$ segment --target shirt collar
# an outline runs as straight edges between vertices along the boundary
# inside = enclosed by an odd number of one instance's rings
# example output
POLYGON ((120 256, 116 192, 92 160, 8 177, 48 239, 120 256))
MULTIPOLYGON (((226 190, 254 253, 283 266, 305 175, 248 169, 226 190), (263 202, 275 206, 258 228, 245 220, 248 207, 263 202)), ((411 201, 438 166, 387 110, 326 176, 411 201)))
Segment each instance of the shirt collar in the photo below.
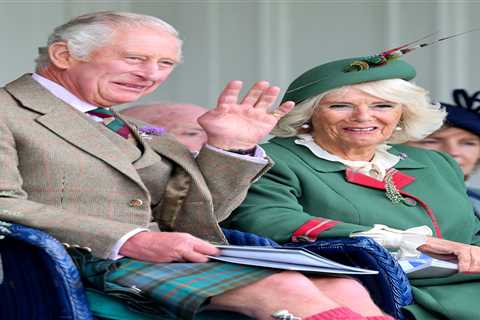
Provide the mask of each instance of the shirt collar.
POLYGON ((374 157, 371 161, 356 161, 346 160, 330 153, 322 148, 317 144, 315 142, 313 138, 310 134, 300 134, 294 142, 299 145, 305 146, 307 148, 317 157, 328 161, 344 163, 344 165, 376 179, 381 180, 385 177, 386 171, 396 165, 402 158, 387 151, 392 147, 384 144, 377 146, 374 157))
POLYGON ((90 104, 80 99, 65 88, 57 83, 50 80, 36 73, 33 73, 32 78, 37 82, 43 87, 56 97, 63 101, 74 108, 83 113, 93 110, 98 108, 98 107, 90 104))

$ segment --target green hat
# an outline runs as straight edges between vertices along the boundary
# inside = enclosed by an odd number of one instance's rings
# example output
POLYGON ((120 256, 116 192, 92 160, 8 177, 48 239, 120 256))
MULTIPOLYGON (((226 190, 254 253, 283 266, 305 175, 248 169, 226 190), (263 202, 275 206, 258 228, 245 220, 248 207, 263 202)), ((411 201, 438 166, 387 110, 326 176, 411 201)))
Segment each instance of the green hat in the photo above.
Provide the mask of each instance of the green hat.
POLYGON ((391 60, 381 54, 372 56, 351 58, 334 61, 312 68, 301 75, 290 84, 281 102, 289 101, 293 101, 297 104, 309 98, 333 89, 348 85, 352 85, 365 82, 397 78, 409 81, 414 78, 416 74, 414 67, 404 61, 397 59, 391 60))

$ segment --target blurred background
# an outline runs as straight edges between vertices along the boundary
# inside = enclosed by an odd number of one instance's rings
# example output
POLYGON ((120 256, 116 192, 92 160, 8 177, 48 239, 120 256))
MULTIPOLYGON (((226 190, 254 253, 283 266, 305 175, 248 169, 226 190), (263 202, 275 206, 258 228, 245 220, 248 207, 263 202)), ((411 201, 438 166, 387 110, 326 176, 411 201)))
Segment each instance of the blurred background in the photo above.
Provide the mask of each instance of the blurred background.
MULTIPOLYGON (((25 73, 33 71, 37 48, 44 45, 52 29, 75 16, 92 11, 113 10, 129 11, 157 16, 172 24, 179 32, 184 42, 184 61, 165 84, 152 95, 143 98, 141 102, 160 100, 194 103, 210 107, 214 106, 218 94, 228 81, 234 79, 244 80, 247 87, 257 80, 266 79, 282 88, 282 93, 293 79, 311 67, 336 59, 374 54, 420 38, 434 32, 438 32, 436 38, 479 28, 480 0, 425 0, 421 1, 395 0, 239 0, 226 0, 86 1, 0 0, 0 39, 3 48, 0 52, 1 69, 0 82, 1 86, 25 73)), ((404 58, 416 67, 418 75, 414 81, 429 90, 434 98, 440 101, 449 102, 451 89, 462 87, 470 91, 480 90, 480 70, 478 55, 480 51, 480 30, 411 53, 404 58)))
MULTIPOLYGON (((140 0, 120 1, 20 1, 4 1, 0 2, 0 35, 3 49, 0 53, 2 64, 0 75, 0 86, 24 73, 33 71, 37 48, 44 45, 52 29, 73 17, 83 13, 102 10, 120 10, 148 14, 162 18, 177 28, 184 42, 184 60, 164 86, 142 101, 165 100, 195 103, 213 107, 219 92, 229 79, 242 79, 249 85, 258 79, 266 79, 285 89, 292 80, 305 70, 333 59, 374 54, 438 31, 438 37, 444 36, 480 27, 480 0, 422 1, 368 0, 333 1, 319 0, 259 0, 255 1, 211 0, 144 1, 140 0)), ((417 68, 418 75, 414 82, 429 89, 435 98, 442 101, 449 101, 451 88, 462 87, 472 90, 480 89, 480 69, 477 56, 480 51, 480 30, 409 54, 404 58, 417 68)))

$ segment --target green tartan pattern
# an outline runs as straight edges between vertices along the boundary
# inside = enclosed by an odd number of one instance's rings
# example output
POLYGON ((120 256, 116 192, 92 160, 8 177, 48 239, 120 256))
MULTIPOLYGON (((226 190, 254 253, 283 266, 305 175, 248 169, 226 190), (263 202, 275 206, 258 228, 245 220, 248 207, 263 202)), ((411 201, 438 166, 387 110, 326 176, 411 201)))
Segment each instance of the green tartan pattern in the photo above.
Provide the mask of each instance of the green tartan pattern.
POLYGON ((201 263, 167 263, 159 264, 144 262, 126 258, 115 261, 96 258, 82 250, 74 249, 69 249, 69 253, 78 267, 80 271, 84 285, 121 299, 132 308, 138 311, 162 315, 168 315, 178 319, 193 319, 210 297, 217 295, 232 289, 238 288, 262 279, 280 271, 275 269, 261 268, 235 264, 217 262, 201 263))
MULTIPOLYGON (((156 264, 127 259, 122 259, 119 268, 109 273, 105 279, 107 283, 130 288, 134 286, 140 290, 152 300, 156 301, 161 310, 180 319, 193 319, 200 308, 209 298, 235 288, 240 287, 264 278, 278 271, 274 270, 234 264, 216 262, 204 263, 176 263, 156 264)), ((105 288, 107 293, 110 288, 105 288)))

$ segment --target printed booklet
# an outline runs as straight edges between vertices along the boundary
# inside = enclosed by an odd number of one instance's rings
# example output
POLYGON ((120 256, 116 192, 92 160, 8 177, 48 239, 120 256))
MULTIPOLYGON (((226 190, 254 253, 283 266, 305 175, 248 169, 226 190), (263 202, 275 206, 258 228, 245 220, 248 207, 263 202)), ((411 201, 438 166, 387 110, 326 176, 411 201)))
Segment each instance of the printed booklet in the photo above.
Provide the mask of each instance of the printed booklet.
POLYGON ((334 274, 362 274, 367 275, 378 274, 378 271, 371 270, 344 265, 323 257, 306 249, 298 248, 277 248, 258 246, 245 246, 223 245, 217 245, 221 252, 220 256, 208 256, 213 260, 248 265, 306 272, 310 272, 334 274))
POLYGON ((449 276, 458 272, 458 267, 457 263, 442 260, 431 257, 423 253, 420 257, 417 258, 401 259, 397 261, 410 279, 424 278, 449 276))

